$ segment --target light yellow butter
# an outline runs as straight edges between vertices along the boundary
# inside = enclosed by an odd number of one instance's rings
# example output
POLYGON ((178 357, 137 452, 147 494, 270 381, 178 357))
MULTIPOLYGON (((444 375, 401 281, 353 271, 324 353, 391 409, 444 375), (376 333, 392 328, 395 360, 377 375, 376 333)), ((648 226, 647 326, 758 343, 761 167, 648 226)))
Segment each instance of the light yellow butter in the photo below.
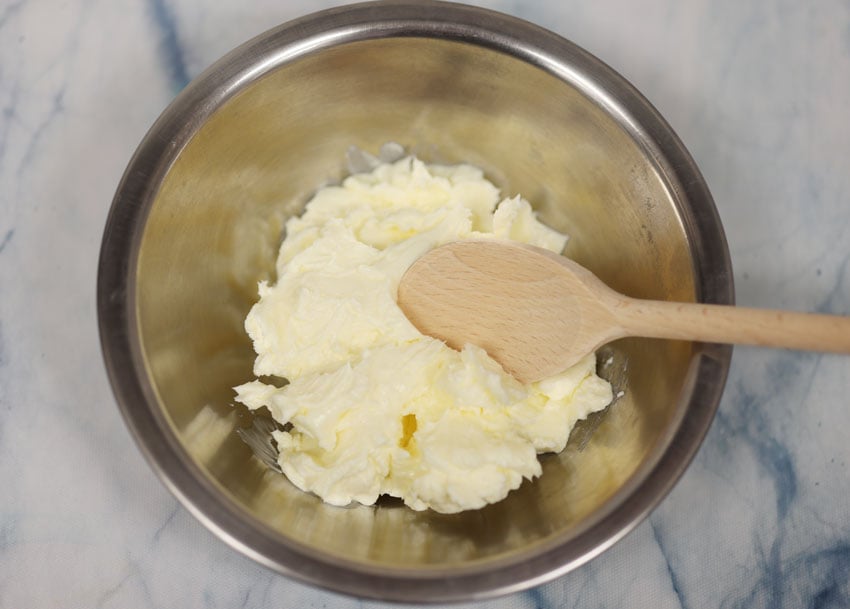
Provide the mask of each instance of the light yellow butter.
POLYGON ((472 166, 428 166, 411 156, 347 178, 341 185, 321 189, 307 205, 304 214, 289 221, 277 261, 277 284, 260 283, 260 298, 244 324, 257 352, 254 374, 286 377, 291 383, 280 388, 256 380, 237 387, 237 400, 254 410, 266 406, 278 422, 292 426, 275 434, 282 470, 295 485, 335 505, 372 504, 382 493, 399 497, 414 510, 431 509, 448 513, 477 508, 502 499, 524 480, 541 474, 537 453, 562 450, 576 421, 606 406, 613 399, 610 384, 595 375, 595 356, 589 356, 572 369, 538 383, 523 385, 507 374, 480 348, 470 345, 458 352, 416 330, 394 302, 400 277, 419 256, 438 245, 467 238, 505 238, 533 244, 559 253, 567 238, 539 222, 528 203, 519 197, 499 201, 499 191, 472 166))

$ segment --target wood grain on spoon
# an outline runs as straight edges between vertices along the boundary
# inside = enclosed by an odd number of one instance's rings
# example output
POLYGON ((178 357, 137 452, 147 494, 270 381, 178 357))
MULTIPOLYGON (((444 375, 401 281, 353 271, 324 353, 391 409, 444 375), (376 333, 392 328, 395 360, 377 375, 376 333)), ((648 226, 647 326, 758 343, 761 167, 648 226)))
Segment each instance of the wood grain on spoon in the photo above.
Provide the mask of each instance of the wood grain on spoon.
POLYGON ((434 249, 417 260, 403 276, 398 289, 398 304, 416 327, 425 334, 444 340, 449 346, 459 349, 469 342, 484 349, 509 372, 522 382, 532 382, 559 373, 609 341, 630 336, 758 345, 793 349, 850 353, 850 317, 811 314, 716 305, 641 300, 624 296, 606 286, 589 271, 567 258, 533 246, 503 241, 460 241, 434 249))

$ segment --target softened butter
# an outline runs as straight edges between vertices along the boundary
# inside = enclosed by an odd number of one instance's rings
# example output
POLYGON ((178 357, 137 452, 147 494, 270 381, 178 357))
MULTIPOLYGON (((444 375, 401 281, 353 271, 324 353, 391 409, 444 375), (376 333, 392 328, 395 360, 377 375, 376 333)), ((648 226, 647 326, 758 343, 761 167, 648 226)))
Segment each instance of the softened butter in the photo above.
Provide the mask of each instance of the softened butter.
POLYGON ((419 332, 396 305, 396 290, 403 273, 423 253, 442 244, 469 238, 509 239, 561 252, 568 238, 539 222, 527 201, 519 197, 501 200, 499 191, 476 167, 427 165, 410 156, 319 190, 300 217, 289 219, 277 262, 277 283, 259 283, 259 298, 244 323, 257 354, 253 373, 287 378, 289 383, 281 387, 256 380, 236 387, 237 399, 251 409, 266 407, 287 430, 274 433, 281 468, 292 483, 334 505, 373 504, 382 493, 400 498, 413 509, 449 513, 478 508, 500 500, 524 481, 541 474, 538 453, 562 451, 576 422, 612 401, 611 386, 595 374, 595 356, 591 355, 566 372, 525 386, 503 371, 482 349, 469 344, 460 353, 419 332))

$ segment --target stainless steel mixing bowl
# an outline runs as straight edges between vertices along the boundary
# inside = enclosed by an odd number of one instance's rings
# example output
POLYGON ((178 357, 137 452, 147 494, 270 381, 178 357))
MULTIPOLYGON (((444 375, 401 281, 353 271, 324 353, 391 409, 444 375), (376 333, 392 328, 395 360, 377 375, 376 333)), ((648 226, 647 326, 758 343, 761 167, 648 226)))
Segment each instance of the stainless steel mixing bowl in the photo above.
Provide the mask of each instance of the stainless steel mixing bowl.
POLYGON ((535 585, 569 571, 607 549, 643 519, 671 488, 696 451, 712 419, 724 385, 732 350, 724 346, 630 339, 613 345, 613 364, 602 369, 625 394, 601 416, 582 425, 564 453, 543 457, 543 476, 488 508, 455 515, 415 512, 389 500, 375 507, 332 508, 265 469, 233 431, 248 422, 233 406, 232 386, 252 379, 253 352, 242 325, 262 279, 271 279, 283 224, 320 185, 343 177, 346 151, 352 145, 374 152, 386 141, 397 141, 428 161, 474 163, 509 194, 520 193, 533 202, 544 222, 571 235, 568 252, 619 291, 638 297, 731 303, 733 296, 729 257, 721 225, 704 181, 680 141, 649 103, 618 74, 573 44, 539 27, 496 13, 459 5, 401 1, 350 6, 319 13, 279 27, 234 50, 189 85, 155 123, 132 159, 115 196, 103 239, 98 280, 98 313, 106 365, 123 414, 138 443, 166 485, 196 517, 228 543, 270 568, 315 585, 370 598, 434 601, 484 597, 535 585))

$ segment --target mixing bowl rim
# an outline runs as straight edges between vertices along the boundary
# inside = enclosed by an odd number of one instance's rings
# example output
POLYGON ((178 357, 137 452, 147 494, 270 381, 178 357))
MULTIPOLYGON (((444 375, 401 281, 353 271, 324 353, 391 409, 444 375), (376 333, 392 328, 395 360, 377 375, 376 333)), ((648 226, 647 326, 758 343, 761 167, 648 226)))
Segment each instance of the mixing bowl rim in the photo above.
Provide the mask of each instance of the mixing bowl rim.
POLYGON ((169 105, 142 140, 118 186, 105 227, 98 269, 97 306, 101 345, 109 378, 123 416, 138 446, 162 481, 190 512, 227 543, 266 566, 307 583, 337 591, 380 600, 442 602, 484 598, 525 589, 551 579, 585 563, 631 531, 665 497, 695 455, 717 409, 731 360, 731 347, 694 344, 688 381, 676 407, 678 422, 667 431, 662 448, 565 544, 561 537, 505 560, 483 561, 464 568, 389 571, 322 554, 273 532, 238 505, 188 455, 161 409, 142 354, 136 307, 136 266, 146 219, 162 180, 182 150, 209 117, 226 100, 277 67, 310 54, 352 42, 391 37, 415 37, 451 40, 480 46, 521 59, 575 85, 593 101, 615 116, 654 161, 667 170, 675 201, 691 201, 692 207, 678 207, 691 248, 698 301, 730 304, 734 301, 730 258, 721 223, 705 181, 682 143, 653 106, 617 72, 574 44, 539 26, 486 9, 436 1, 389 0, 344 6, 315 13, 274 28, 233 50, 201 74, 169 105))

